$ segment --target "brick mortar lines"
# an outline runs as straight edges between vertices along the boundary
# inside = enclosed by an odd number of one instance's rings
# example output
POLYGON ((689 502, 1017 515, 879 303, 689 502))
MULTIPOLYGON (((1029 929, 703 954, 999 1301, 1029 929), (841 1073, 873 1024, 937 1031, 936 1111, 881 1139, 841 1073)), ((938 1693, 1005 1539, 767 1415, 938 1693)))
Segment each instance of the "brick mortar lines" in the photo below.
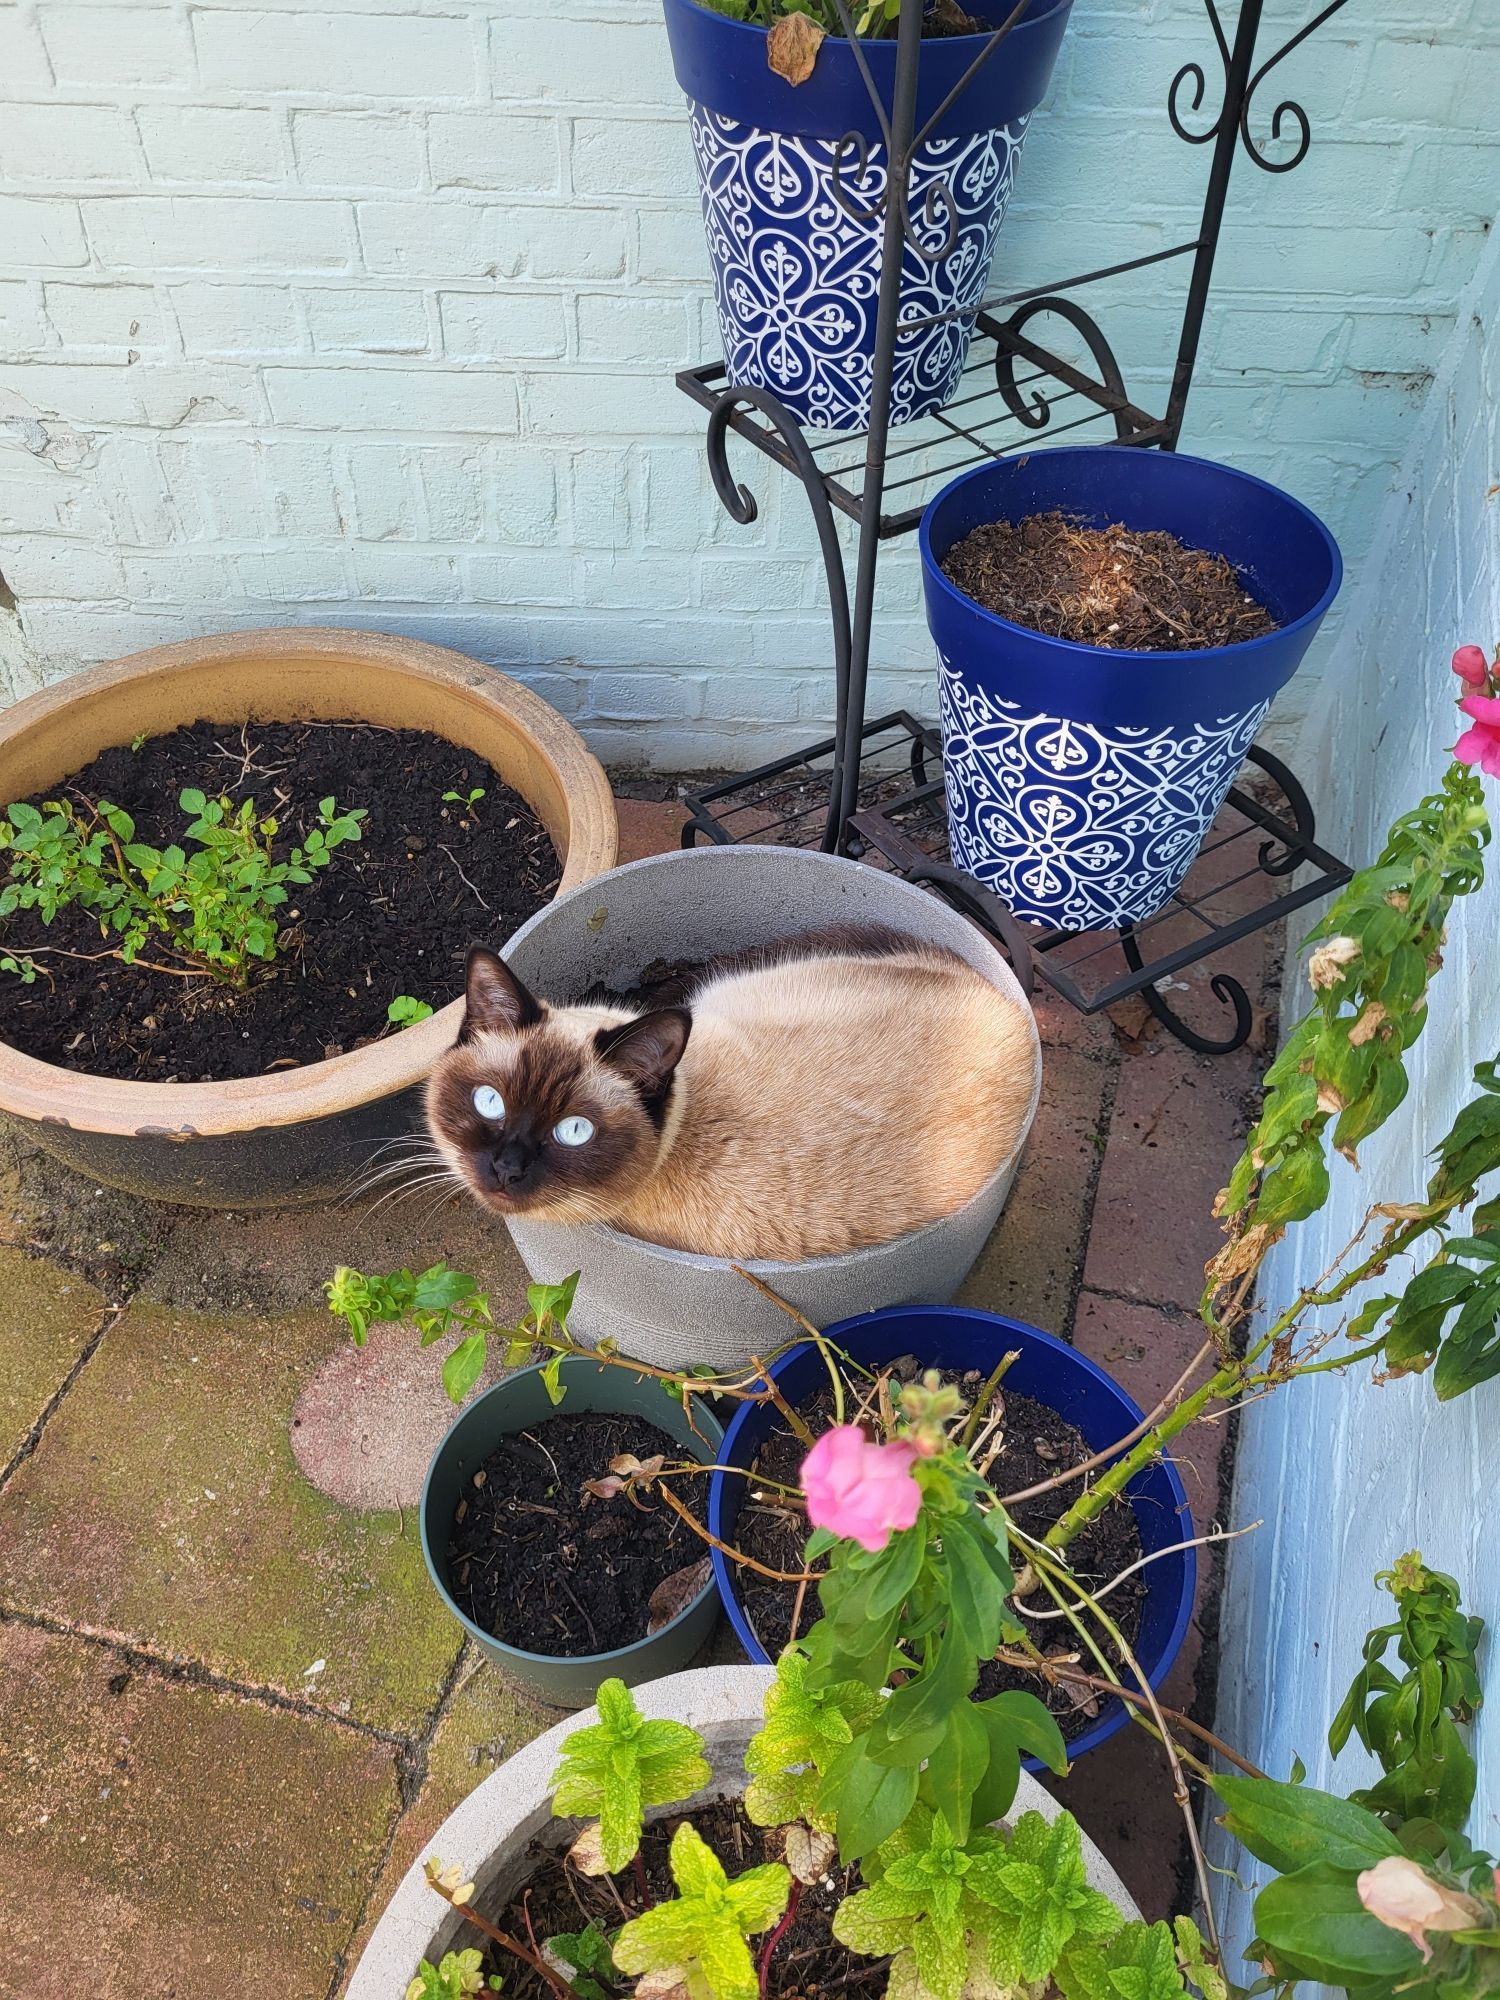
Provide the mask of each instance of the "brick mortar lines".
POLYGON ((130 1299, 108 1305, 71 1366, 10 1460, 0 1472, 0 1496, 4 1493, 12 1478, 39 1447, 46 1427, 72 1387, 108 1334, 124 1315, 130 1299))

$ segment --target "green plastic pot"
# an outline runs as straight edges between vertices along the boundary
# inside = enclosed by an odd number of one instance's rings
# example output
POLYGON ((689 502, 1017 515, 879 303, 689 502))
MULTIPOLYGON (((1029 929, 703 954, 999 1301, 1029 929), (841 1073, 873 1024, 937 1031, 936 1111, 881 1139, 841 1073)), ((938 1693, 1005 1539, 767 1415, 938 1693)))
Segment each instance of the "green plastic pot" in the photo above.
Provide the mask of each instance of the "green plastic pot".
POLYGON ((639 1416, 672 1437, 685 1455, 712 1464, 722 1431, 698 1401, 694 1411, 699 1433, 693 1432, 681 1407, 664 1394, 658 1384, 617 1367, 572 1357, 563 1361, 559 1378, 566 1392, 560 1407, 549 1400, 540 1365, 519 1371, 481 1395, 459 1414, 436 1450, 426 1475, 420 1507, 421 1547, 431 1579, 450 1612, 497 1667, 551 1706, 578 1708, 593 1703, 600 1682, 614 1676, 633 1686, 684 1668, 707 1640, 719 1612, 718 1590, 713 1582, 661 1630, 628 1646, 597 1655, 562 1657, 530 1652, 505 1644, 461 1612, 449 1586, 447 1549, 454 1514, 478 1467, 505 1436, 530 1430, 554 1415, 592 1412, 639 1416))

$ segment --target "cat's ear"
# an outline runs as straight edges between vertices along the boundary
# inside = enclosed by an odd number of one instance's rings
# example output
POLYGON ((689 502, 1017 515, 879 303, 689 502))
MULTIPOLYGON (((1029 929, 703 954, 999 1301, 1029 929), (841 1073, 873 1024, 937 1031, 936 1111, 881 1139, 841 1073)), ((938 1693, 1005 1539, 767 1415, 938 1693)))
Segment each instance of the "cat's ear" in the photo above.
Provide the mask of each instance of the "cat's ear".
POLYGON ((468 956, 466 970, 466 1013, 458 1041, 465 1042, 486 1031, 512 1033, 539 1025, 544 1015, 539 1003, 496 953, 483 947, 473 947, 468 956))
POLYGON ((654 1011, 616 1027, 599 1031, 594 1041, 600 1060, 641 1088, 648 1097, 664 1090, 684 1052, 691 1029, 691 1015, 683 1008, 667 1008, 654 1011))

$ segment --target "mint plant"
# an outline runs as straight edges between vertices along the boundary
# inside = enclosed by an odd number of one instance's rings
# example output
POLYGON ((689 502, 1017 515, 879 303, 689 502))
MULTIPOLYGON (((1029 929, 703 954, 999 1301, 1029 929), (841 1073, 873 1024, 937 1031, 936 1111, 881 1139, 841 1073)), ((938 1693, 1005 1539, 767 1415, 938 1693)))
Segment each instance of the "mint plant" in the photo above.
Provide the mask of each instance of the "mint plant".
POLYGON ((497 1975, 485 1976, 482 1970, 482 1954, 473 1948, 445 1954, 437 1967, 425 1958, 420 1963, 417 1974, 406 1989, 405 2000, 468 2000, 468 1996, 501 1990, 504 1981, 497 1975))
MULTIPOLYGON (((193 787, 179 794, 179 807, 189 818, 181 839, 197 844, 192 854, 175 842, 160 850, 138 840, 132 815, 109 802, 50 801, 41 809, 23 802, 10 805, 0 823, 0 855, 8 858, 9 878, 0 894, 0 917, 34 908, 49 926, 62 910, 76 906, 90 913, 118 960, 181 976, 203 975, 236 990, 248 988, 256 967, 276 958, 280 927, 277 912, 288 902, 289 886, 309 884, 315 871, 328 866, 338 845, 360 839, 364 808, 340 812, 332 795, 320 801, 315 824, 283 861, 273 857, 278 819, 257 816, 253 799, 236 806, 224 795, 211 799, 193 787)), ((2 966, 24 977, 29 958, 2 966)))
POLYGON ((581 2000, 610 2000, 617 1989, 618 1969, 614 1962, 610 1939, 596 1923, 589 1921, 579 1932, 554 1934, 548 1941, 553 1957, 562 1961, 573 1974, 569 1984, 581 2000))
POLYGON ((757 2000, 759 1982, 747 1939, 771 1929, 785 1909, 792 1881, 786 1868, 773 1862, 754 1867, 731 1879, 716 1856, 688 1820, 674 1832, 668 1858, 679 1895, 631 1919, 621 1929, 612 1947, 615 1963, 624 1973, 651 1975, 653 1993, 683 1987, 691 2000, 757 2000))
POLYGON ((554 1776, 553 1814, 598 1818, 598 1852, 606 1872, 617 1873, 637 1857, 646 1810, 685 1798, 708 1783, 712 1771, 702 1754, 702 1739, 688 1726, 669 1720, 644 1718, 623 1681, 611 1678, 602 1683, 597 1692, 598 1723, 574 1732, 565 1741, 562 1760, 554 1776))

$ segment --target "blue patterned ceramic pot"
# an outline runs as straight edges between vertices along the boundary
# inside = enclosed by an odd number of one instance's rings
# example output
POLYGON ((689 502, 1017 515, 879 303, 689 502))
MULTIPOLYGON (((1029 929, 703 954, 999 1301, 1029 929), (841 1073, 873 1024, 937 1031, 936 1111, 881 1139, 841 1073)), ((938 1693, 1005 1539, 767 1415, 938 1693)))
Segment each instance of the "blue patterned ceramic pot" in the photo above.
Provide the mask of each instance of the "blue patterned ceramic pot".
POLYGON ((1073 931, 1143 922, 1164 906, 1182 881, 1279 689, 1292 677, 1340 585, 1343 567, 1334 537, 1304 505, 1262 480, 1205 459, 1141 448, 1097 446, 1039 450, 976 469, 945 488, 928 506, 919 530, 927 616, 937 646, 948 817, 953 858, 1027 920, 1073 931), (1037 633, 983 609, 948 580, 939 565, 952 546, 981 524, 1054 510, 1091 525, 1170 531, 1186 544, 1227 556, 1280 626, 1263 637, 1220 649, 1152 653, 1091 647, 1037 633))
MULTIPOLYGON (((868 424, 888 163, 878 120, 848 40, 825 39, 808 80, 794 88, 768 66, 767 32, 685 0, 664 0, 676 77, 687 94, 726 365, 730 382, 773 392, 805 428, 849 431, 868 424), (835 162, 845 202, 834 195, 835 162)), ((954 392, 964 362, 1028 122, 1047 87, 1073 0, 1032 0, 1031 8, 920 146, 912 167, 909 206, 913 230, 931 250, 946 242, 950 213, 957 236, 949 256, 931 263, 909 244, 904 248, 901 317, 910 322, 958 309, 965 315, 897 337, 890 421, 903 422, 939 409, 954 392)), ((922 42, 915 127, 920 131, 986 45, 977 34, 922 42)), ((859 46, 889 116, 895 77, 895 41, 863 41, 859 46)), ((1000 0, 981 0, 975 15, 999 22, 1009 10, 1000 0)))

